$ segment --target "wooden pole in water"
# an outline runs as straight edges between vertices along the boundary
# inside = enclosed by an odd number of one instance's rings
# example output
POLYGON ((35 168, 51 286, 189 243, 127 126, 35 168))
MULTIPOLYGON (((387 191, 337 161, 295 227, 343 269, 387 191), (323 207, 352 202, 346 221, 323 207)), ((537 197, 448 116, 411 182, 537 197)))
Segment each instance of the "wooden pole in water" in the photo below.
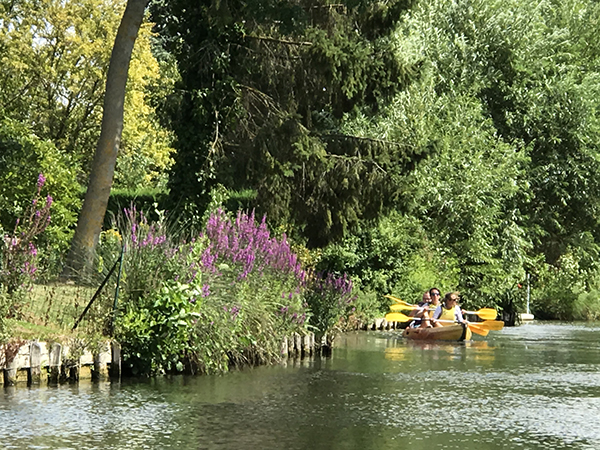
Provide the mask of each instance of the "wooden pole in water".
POLYGON ((27 381, 29 386, 34 385, 40 384, 41 374, 41 348, 38 342, 32 342, 30 345, 30 366, 28 374, 28 379, 27 381))
POLYGON ((111 361, 109 373, 111 380, 119 380, 121 376, 121 347, 119 343, 115 341, 111 341, 111 361))
POLYGON ((59 381, 60 372, 60 368, 62 363, 61 359, 62 347, 59 343, 54 343, 50 349, 49 358, 49 373, 48 380, 50 384, 57 384, 59 381))

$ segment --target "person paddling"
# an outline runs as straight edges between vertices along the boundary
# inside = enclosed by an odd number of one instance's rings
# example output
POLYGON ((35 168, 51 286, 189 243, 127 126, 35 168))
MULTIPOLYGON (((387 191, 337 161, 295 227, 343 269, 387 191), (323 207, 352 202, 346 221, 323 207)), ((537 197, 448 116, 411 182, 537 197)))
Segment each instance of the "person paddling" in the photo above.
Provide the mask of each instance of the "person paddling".
POLYGON ((411 324, 412 327, 431 327, 430 320, 431 316, 439 304, 440 291, 436 288, 432 288, 423 294, 422 301, 418 303, 419 309, 417 309, 412 312, 412 316, 416 319, 411 324))
POLYGON ((440 290, 434 287, 429 290, 430 301, 427 308, 422 315, 421 327, 424 328, 432 326, 430 319, 431 319, 435 311, 440 305, 440 290))
POLYGON ((467 322, 464 318, 461 310, 457 303, 460 295, 456 292, 451 293, 447 293, 444 298, 443 303, 438 306, 433 315, 432 323, 434 327, 440 327, 445 325, 449 325, 453 323, 459 323, 466 326, 467 322), (448 321, 446 322, 439 322, 441 321, 448 321))

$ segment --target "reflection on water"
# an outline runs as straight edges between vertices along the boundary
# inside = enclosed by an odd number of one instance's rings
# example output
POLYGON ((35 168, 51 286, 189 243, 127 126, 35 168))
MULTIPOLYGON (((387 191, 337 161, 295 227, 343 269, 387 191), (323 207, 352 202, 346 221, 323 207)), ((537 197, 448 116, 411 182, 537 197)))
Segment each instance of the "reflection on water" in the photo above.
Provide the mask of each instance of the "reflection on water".
POLYGON ((428 341, 408 341, 398 343, 395 345, 391 345, 385 348, 385 358, 396 361, 406 361, 412 359, 419 359, 424 358, 420 351, 431 352, 429 356, 436 359, 441 358, 451 359, 460 358, 462 354, 461 348, 475 348, 478 350, 470 356, 478 360, 493 360, 493 351, 486 352, 486 350, 493 350, 487 341, 473 341, 458 343, 439 342, 439 343, 428 341))
POLYGON ((256 368, 214 377, 176 377, 111 384, 107 383, 29 389, 22 387, 0 390, 0 441, 5 449, 219 449, 242 448, 273 449, 485 449, 600 449, 600 347, 600 327, 576 324, 531 324, 492 333, 486 339, 463 343, 422 343, 404 340, 395 332, 367 332, 342 336, 332 359, 291 362, 281 366, 256 368))

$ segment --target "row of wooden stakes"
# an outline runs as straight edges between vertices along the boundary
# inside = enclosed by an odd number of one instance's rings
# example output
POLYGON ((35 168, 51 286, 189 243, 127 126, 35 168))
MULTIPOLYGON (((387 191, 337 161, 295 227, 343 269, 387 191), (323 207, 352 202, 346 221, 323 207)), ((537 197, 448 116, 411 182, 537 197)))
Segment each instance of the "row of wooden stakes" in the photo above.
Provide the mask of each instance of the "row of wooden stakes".
MULTIPOLYGON (((76 382, 82 379, 100 380, 119 379, 121 375, 121 349, 119 343, 107 341, 102 343, 94 350, 83 347, 78 341, 66 344, 42 342, 35 340, 8 344, 0 346, 0 385, 11 386, 18 384, 39 385, 46 383, 51 385, 67 382, 76 382)), ((296 333, 283 339, 281 343, 281 358, 303 358, 313 356, 316 350, 314 333, 301 334, 296 333)))
POLYGON ((25 341, 23 342, 6 344, 0 347, 0 385, 9 386, 25 383, 29 386, 47 383, 52 385, 64 382, 75 382, 81 379, 88 379, 97 380, 121 377, 121 355, 119 343, 113 342, 102 342, 95 351, 83 347, 80 343, 74 342, 70 344, 52 343, 33 341, 25 341))

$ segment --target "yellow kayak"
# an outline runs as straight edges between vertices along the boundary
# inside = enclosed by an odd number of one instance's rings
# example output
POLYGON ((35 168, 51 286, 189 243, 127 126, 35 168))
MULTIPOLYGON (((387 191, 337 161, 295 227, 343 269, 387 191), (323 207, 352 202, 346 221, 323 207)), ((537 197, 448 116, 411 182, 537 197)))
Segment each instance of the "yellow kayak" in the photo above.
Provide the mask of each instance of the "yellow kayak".
POLYGON ((472 333, 469 327, 464 327, 459 324, 451 325, 441 327, 419 328, 414 328, 408 327, 403 331, 402 336, 408 339, 418 340, 445 341, 458 341, 471 340, 472 336, 472 333))

